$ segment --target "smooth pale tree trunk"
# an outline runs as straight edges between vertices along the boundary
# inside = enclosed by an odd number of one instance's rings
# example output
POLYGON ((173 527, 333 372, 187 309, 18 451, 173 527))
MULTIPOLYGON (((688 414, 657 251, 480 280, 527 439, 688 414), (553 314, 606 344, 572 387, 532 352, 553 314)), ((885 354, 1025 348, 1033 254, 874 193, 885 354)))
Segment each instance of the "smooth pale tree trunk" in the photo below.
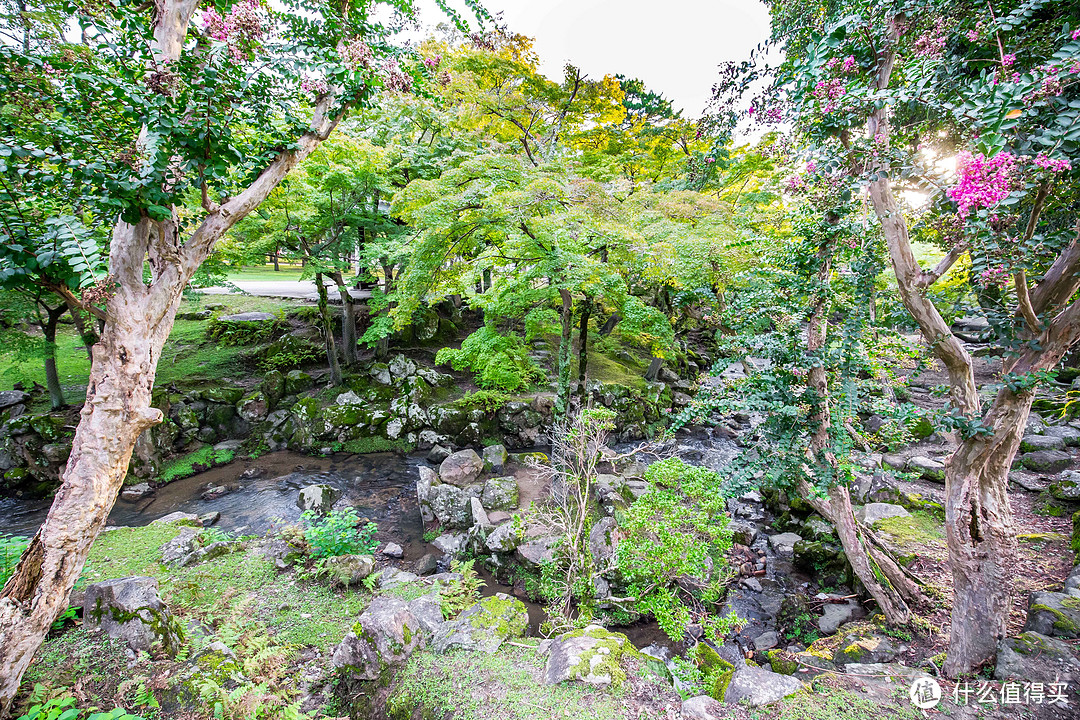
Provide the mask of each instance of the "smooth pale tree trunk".
POLYGON ((342 273, 336 272, 331 274, 340 295, 343 309, 343 318, 342 341, 344 362, 348 366, 358 363, 358 352, 356 326, 356 314, 355 301, 344 281, 342 273))
MULTIPOLYGON (((94 347, 86 398, 61 483, 45 521, 29 543, 10 579, 0 592, 0 717, 7 716, 23 675, 51 625, 67 605, 67 599, 84 566, 90 547, 103 527, 125 477, 133 448, 140 434, 162 420, 162 411, 151 407, 151 393, 161 350, 172 328, 185 286, 219 239, 231 227, 259 205, 295 165, 309 155, 335 128, 341 116, 327 114, 337 96, 329 91, 315 105, 311 125, 290 150, 277 155, 246 189, 220 205, 205 200, 206 215, 186 239, 181 237, 176 213, 171 219, 153 222, 145 217, 133 225, 121 220, 114 227, 109 250, 109 275, 115 284, 106 304, 101 337, 94 347), (151 283, 143 282, 145 265, 149 266, 151 283)), ((162 0, 157 11, 152 48, 163 60, 174 61, 180 56, 196 0, 162 0)))
MULTIPOLYGON (((979 422, 988 432, 961 439, 958 449, 946 460, 945 512, 949 563, 954 585, 949 650, 942 672, 950 678, 969 673, 994 660, 1000 639, 1005 636, 1013 601, 1013 583, 1017 553, 1016 531, 1009 501, 1007 475, 1018 448, 1034 395, 1033 388, 1015 392, 1003 386, 989 410, 983 412, 970 356, 925 292, 964 251, 955 247, 935 269, 925 272, 915 259, 905 218, 882 166, 873 168, 878 176, 868 185, 869 198, 882 227, 903 303, 918 325, 923 336, 948 373, 952 403, 969 422, 979 422)), ((1022 270, 1015 277, 1018 313, 1027 327, 1021 338, 1031 340, 1017 359, 1006 363, 1005 370, 1019 376, 1053 368, 1080 336, 1080 300, 1067 305, 1080 286, 1080 232, 1031 291, 1022 270)), ((896 17, 890 18, 890 42, 882 52, 877 69, 877 87, 889 87, 899 30, 896 17)), ((889 126, 885 108, 874 110, 866 121, 869 136, 889 137, 889 126)), ((1044 190, 1036 198, 1021 246, 1030 240, 1037 226, 1044 190)))
POLYGON ((331 380, 334 386, 339 386, 343 383, 343 379, 333 332, 333 320, 329 309, 328 294, 324 282, 324 276, 320 273, 316 273, 315 279, 318 295, 318 307, 323 328, 324 345, 331 374, 331 380))
POLYGON ((58 374, 56 356, 56 335, 58 323, 63 314, 68 311, 66 305, 62 304, 54 308, 42 304, 46 312, 43 328, 45 347, 44 367, 48 391, 52 410, 57 410, 66 406, 58 374))

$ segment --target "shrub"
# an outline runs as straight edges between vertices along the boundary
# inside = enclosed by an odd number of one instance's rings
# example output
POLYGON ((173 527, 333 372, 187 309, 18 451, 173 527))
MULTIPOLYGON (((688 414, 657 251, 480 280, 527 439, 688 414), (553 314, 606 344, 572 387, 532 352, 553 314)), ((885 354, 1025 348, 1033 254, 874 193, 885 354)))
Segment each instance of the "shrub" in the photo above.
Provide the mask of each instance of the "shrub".
POLYGON ((272 340, 284 334, 289 328, 287 322, 280 316, 274 319, 258 322, 232 322, 215 317, 208 323, 206 331, 208 339, 225 346, 258 345, 272 340))
POLYGON ((479 601, 481 587, 485 584, 479 577, 474 567, 474 560, 460 561, 454 560, 451 564, 451 572, 461 575, 461 580, 449 583, 440 590, 441 607, 444 618, 449 620, 479 601))
MULTIPOLYGON (((674 639, 681 639, 686 624, 690 622, 690 612, 686 600, 691 598, 709 603, 719 600, 726 575, 725 556, 732 543, 722 495, 717 491, 722 480, 715 472, 702 467, 688 465, 675 458, 652 464, 644 477, 656 487, 640 497, 626 509, 620 527, 623 536, 616 548, 616 561, 620 574, 628 584, 627 594, 637 599, 633 608, 639 612, 653 614, 664 632, 674 639)), ((737 621, 733 617, 714 619, 707 623, 712 634, 723 634, 737 621)))
POLYGON ((467 409, 481 409, 490 414, 495 412, 508 402, 510 398, 505 394, 497 391, 487 390, 481 390, 474 392, 468 392, 456 402, 458 406, 467 409))
POLYGON ((0 534, 0 587, 4 586, 13 573, 18 562, 29 541, 27 537, 0 534))
POLYGON ((528 354, 526 345, 519 336, 500 334, 495 328, 486 325, 471 334, 463 341, 460 349, 445 347, 439 350, 436 356, 436 364, 448 363, 456 370, 470 370, 476 374, 476 382, 483 388, 514 392, 523 390, 535 382, 543 380, 544 374, 528 354))
POLYGON ((324 359, 324 353, 321 347, 305 339, 292 335, 286 335, 268 346, 259 364, 261 369, 265 372, 276 370, 287 371, 324 359))
POLYGON ((309 509, 300 516, 305 525, 305 538, 315 558, 322 558, 345 555, 373 553, 377 545, 373 537, 378 528, 372 521, 361 526, 359 518, 354 508, 347 508, 343 510, 334 510, 324 517, 318 515, 309 509))

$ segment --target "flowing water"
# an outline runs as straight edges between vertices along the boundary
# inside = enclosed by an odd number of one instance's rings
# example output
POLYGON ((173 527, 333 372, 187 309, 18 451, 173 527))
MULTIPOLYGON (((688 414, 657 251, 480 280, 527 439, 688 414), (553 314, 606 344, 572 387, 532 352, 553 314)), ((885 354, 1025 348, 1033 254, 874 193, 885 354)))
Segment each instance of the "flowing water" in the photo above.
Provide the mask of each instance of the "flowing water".
MULTIPOLYGON (((235 533, 262 534, 278 526, 297 522, 301 513, 296 501, 299 489, 312 484, 328 484, 341 493, 340 506, 353 506, 360 516, 375 522, 378 527, 376 538, 380 543, 395 542, 404 548, 404 569, 428 552, 436 552, 423 539, 424 530, 414 490, 418 467, 425 463, 422 455, 403 456, 390 453, 362 455, 340 454, 319 458, 285 451, 271 453, 252 460, 237 461, 158 488, 155 493, 134 503, 118 499, 107 521, 110 526, 140 526, 177 511, 200 515, 219 511, 218 528, 235 533), (218 497, 203 496, 209 488, 223 488, 227 491, 218 497)), ((689 462, 721 470, 737 452, 735 444, 723 437, 711 437, 708 433, 680 439, 669 449, 689 462)), ((43 521, 51 501, 20 498, 0 498, 0 533, 31 535, 43 521)), ((652 621, 621 628, 639 648, 652 644, 673 645, 652 621)), ((485 596, 500 591, 517 596, 528 605, 533 632, 545 618, 543 608, 485 574, 485 596)))

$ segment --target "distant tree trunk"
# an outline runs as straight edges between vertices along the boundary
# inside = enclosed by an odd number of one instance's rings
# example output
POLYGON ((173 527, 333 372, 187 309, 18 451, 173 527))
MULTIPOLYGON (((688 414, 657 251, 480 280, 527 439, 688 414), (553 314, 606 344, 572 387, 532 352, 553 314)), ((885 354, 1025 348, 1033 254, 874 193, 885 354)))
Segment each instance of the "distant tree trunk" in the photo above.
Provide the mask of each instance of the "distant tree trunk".
MULTIPOLYGON (((387 257, 381 257, 380 262, 383 272, 383 291, 385 296, 389 297, 393 290, 393 266, 387 257)), ((376 357, 380 359, 386 358, 389 353, 389 335, 385 335, 378 339, 375 352, 376 357)), ((389 314, 392 307, 388 304, 386 308, 380 312, 384 314, 389 314)))
POLYGON ((320 273, 316 273, 315 279, 318 295, 318 307, 323 327, 324 344, 331 375, 331 381, 333 385, 338 386, 344 384, 333 331, 333 322, 329 307, 328 296, 324 282, 324 276, 320 273))
POLYGON ((63 303, 52 309, 47 304, 41 303, 46 312, 43 327, 45 346, 44 368, 52 410, 57 410, 66 406, 58 375, 56 360, 56 332, 59 319, 67 310, 67 306, 63 303))
POLYGON ((343 321, 342 340, 344 361, 347 366, 353 365, 358 361, 355 302, 341 272, 336 272, 331 275, 338 289, 343 308, 343 321))
POLYGON ((586 396, 585 386, 587 377, 588 353, 588 331, 592 305, 591 298, 586 294, 580 305, 579 348, 579 371, 578 375, 579 385, 579 391, 583 400, 586 396))
POLYGON ((82 310, 69 302, 67 306, 71 314, 77 330, 84 344, 88 359, 92 360, 92 346, 97 343, 99 338, 98 334, 88 327, 82 315, 82 310))
POLYGON ((276 245, 272 256, 272 260, 275 273, 276 272, 280 271, 279 260, 280 246, 276 245))
POLYGON ((556 407, 557 413, 564 417, 568 416, 570 403, 571 351, 573 323, 573 300, 571 294, 566 289, 559 289, 562 301, 561 322, 561 336, 558 361, 558 377, 556 407))
MULTIPOLYGON (((855 574, 876 601, 890 624, 904 624, 910 620, 910 611, 904 595, 914 600, 921 599, 921 593, 914 581, 907 577, 883 549, 876 549, 872 560, 870 541, 857 526, 848 489, 832 480, 826 479, 830 484, 824 497, 805 480, 800 480, 797 488, 805 500, 835 526, 846 556, 855 574)), ((824 464, 835 470, 838 462, 830 448, 829 432, 831 423, 828 377, 823 363, 817 363, 808 371, 807 384, 816 397, 817 406, 813 409, 811 419, 814 429, 810 439, 811 460, 818 464, 824 464)), ((831 271, 831 250, 826 243, 819 249, 816 285, 819 289, 812 299, 812 311, 806 331, 807 354, 812 357, 824 349, 828 330, 828 283, 831 271)))

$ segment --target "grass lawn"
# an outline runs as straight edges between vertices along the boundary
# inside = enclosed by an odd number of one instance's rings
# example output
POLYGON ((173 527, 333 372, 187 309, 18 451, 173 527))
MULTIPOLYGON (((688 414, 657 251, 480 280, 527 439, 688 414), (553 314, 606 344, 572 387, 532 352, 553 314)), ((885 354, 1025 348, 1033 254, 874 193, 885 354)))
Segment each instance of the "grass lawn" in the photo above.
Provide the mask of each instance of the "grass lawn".
POLYGON ((230 281, 242 280, 261 281, 282 281, 299 280, 303 270, 299 265, 281 265, 279 271, 275 271, 272 266, 255 266, 232 269, 226 274, 230 281))
MULTIPOLYGON (((167 386, 174 383, 185 386, 245 374, 241 360, 246 348, 219 346, 205 343, 206 320, 177 320, 159 359, 156 386, 167 386)), ((57 337, 57 367, 65 399, 70 404, 80 404, 84 401, 90 366, 81 338, 72 324, 59 326, 57 337)), ((243 295, 193 295, 182 301, 181 311, 201 310, 207 305, 224 304, 233 313, 254 311, 277 312, 295 307, 297 302, 243 295)), ((16 358, 13 352, 4 352, 0 348, 0 390, 9 389, 19 381, 29 388, 34 383, 45 385, 43 362, 38 358, 16 358)), ((34 411, 48 410, 48 396, 42 397, 34 411)))

